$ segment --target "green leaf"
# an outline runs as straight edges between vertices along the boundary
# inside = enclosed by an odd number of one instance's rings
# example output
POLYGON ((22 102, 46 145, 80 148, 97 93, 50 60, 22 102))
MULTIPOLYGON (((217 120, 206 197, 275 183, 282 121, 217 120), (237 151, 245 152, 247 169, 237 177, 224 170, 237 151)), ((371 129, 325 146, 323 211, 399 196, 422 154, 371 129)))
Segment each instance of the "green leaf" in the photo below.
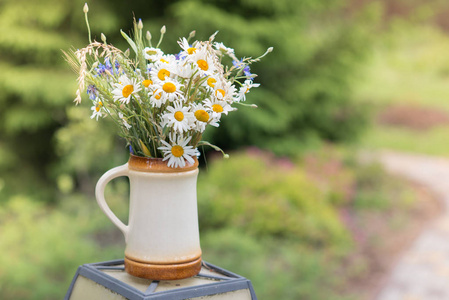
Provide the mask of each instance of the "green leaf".
POLYGON ((120 31, 122 35, 127 41, 136 54, 137 56, 138 54, 137 47, 133 40, 124 32, 121 29, 120 31))

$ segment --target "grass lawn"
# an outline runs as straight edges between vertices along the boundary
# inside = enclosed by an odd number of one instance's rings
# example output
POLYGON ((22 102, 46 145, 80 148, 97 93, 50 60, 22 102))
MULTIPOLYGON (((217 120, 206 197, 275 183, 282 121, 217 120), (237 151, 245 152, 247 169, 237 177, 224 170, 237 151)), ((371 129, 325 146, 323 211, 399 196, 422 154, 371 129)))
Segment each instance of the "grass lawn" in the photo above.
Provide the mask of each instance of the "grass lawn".
MULTIPOLYGON (((403 24, 392 28, 391 32, 380 38, 378 44, 373 51, 371 59, 366 66, 366 75, 362 84, 356 85, 355 94, 356 98, 384 112, 396 105, 406 106, 421 107, 426 110, 432 110, 449 114, 449 39, 447 34, 434 27, 411 25, 407 26, 403 24)), ((449 148, 445 140, 449 137, 449 124, 438 124, 424 130, 418 130, 401 126, 394 126, 380 122, 374 122, 374 126, 367 131, 361 140, 363 148, 374 149, 389 149, 433 155, 449 155, 449 148)), ((420 118, 419 114, 412 117, 420 118)))
POLYGON ((445 126, 437 127, 427 131, 419 132, 403 128, 399 128, 380 126, 376 126, 367 131, 362 139, 362 147, 369 150, 390 149, 398 151, 418 153, 437 156, 449 156, 449 147, 448 143, 449 135, 449 126, 445 126))

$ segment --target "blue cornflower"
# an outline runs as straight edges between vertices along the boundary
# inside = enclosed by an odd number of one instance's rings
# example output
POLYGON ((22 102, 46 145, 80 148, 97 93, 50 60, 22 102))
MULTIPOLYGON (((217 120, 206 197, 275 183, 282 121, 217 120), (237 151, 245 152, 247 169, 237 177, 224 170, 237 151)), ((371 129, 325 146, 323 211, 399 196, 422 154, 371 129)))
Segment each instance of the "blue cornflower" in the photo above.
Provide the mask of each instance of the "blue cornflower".
POLYGON ((254 79, 254 77, 250 76, 253 74, 251 74, 249 65, 245 65, 243 62, 243 59, 239 60, 241 61, 235 61, 234 59, 233 64, 234 66, 240 69, 244 66, 243 71, 243 73, 251 79, 254 79))
POLYGON ((86 91, 89 97, 89 99, 94 100, 98 97, 98 91, 96 87, 94 86, 96 85, 90 85, 87 87, 87 91, 86 91))
POLYGON ((175 54, 175 59, 178 60, 182 59, 183 57, 183 51, 182 50, 177 54, 175 54))
POLYGON ((95 68, 96 73, 101 76, 105 73, 106 70, 106 66, 100 63, 97 68, 95 68))
POLYGON ((109 57, 108 57, 104 59, 105 63, 105 66, 106 70, 110 72, 110 74, 113 74, 114 73, 113 68, 110 62, 109 57))
POLYGON ((120 63, 119 65, 118 61, 115 61, 115 66, 116 74, 117 74, 121 73, 119 71, 120 67, 120 63))

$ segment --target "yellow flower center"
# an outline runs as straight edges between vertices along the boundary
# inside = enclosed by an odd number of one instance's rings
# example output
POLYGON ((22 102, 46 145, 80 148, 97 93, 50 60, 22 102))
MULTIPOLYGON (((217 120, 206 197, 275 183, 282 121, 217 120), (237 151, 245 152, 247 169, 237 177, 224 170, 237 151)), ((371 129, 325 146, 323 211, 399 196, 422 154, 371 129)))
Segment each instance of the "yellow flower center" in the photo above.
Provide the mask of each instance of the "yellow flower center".
MULTIPOLYGON (((162 93, 160 93, 154 96, 156 100, 157 100, 161 99, 162 93)), ((154 94, 157 92, 155 91, 152 93, 154 94)))
POLYGON ((218 93, 221 93, 223 98, 225 95, 225 91, 222 89, 217 89, 215 93, 215 94, 218 98, 218 93))
POLYGON ((184 154, 184 150, 181 146, 177 145, 176 145, 172 147, 171 150, 172 155, 176 157, 180 157, 184 154))
POLYGON ((134 89, 133 85, 127 85, 123 88, 122 93, 123 97, 126 98, 127 98, 133 93, 134 89))
POLYGON ((170 72, 169 71, 165 69, 161 69, 158 73, 158 75, 157 75, 160 80, 165 80, 166 76, 170 76, 170 72))
POLYGON ((196 52, 197 49, 195 47, 191 47, 187 49, 187 53, 190 55, 196 52))
POLYGON ((104 105, 103 104, 102 101, 99 101, 98 104, 100 107, 104 105))
POLYGON ((207 61, 203 60, 204 59, 199 59, 197 62, 198 65, 200 69, 204 70, 202 71, 207 71, 209 68, 207 61))
POLYGON ((214 88, 215 84, 217 81, 215 78, 211 77, 210 76, 207 80, 207 84, 211 87, 214 88))
POLYGON ((164 84, 162 88, 163 88, 163 90, 167 93, 172 93, 176 91, 176 87, 175 84, 171 83, 172 82, 168 82, 164 84))
POLYGON ((198 121, 205 122, 207 122, 209 119, 209 114, 204 110, 200 109, 195 111, 194 115, 198 121))
POLYGON ((176 113, 175 111, 174 117, 176 120, 180 122, 181 121, 184 119, 184 115, 181 111, 177 111, 176 113))
POLYGON ((148 80, 144 80, 142 83, 146 88, 154 83, 153 82, 153 81, 149 79, 148 80))
POLYGON ((216 104, 212 105, 212 108, 214 112, 219 113, 223 112, 223 107, 219 104, 216 104))
POLYGON ((99 112, 100 108, 99 104, 98 106, 97 104, 95 108, 96 112, 99 112))
POLYGON ((168 61, 162 58, 161 57, 160 61, 166 63, 170 63, 168 61))
POLYGON ((157 51, 155 50, 149 50, 145 52, 149 55, 156 55, 157 53, 157 51))

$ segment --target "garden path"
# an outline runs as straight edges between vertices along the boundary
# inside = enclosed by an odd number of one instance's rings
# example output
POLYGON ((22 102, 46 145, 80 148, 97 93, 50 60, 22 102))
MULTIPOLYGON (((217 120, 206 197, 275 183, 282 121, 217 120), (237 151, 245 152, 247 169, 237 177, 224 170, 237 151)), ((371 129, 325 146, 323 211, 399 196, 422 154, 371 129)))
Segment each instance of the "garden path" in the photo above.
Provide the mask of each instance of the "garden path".
POLYGON ((377 300, 432 300, 449 299, 449 159, 422 155, 407 154, 389 151, 382 151, 378 157, 379 161, 389 172, 403 176, 413 181, 424 185, 442 201, 443 213, 426 228, 403 255, 392 271, 383 287, 375 298, 377 300))

